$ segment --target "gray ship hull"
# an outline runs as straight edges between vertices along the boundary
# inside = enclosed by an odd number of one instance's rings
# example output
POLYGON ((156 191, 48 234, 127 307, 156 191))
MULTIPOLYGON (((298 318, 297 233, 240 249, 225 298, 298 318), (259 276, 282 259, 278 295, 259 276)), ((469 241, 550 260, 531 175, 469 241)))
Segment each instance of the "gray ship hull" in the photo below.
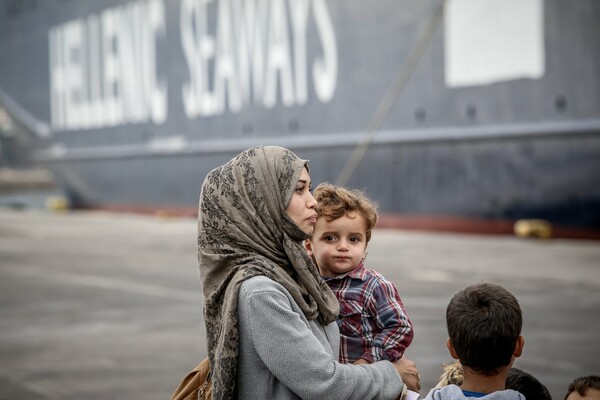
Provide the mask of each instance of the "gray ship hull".
POLYGON ((474 10, 469 1, 441 2, 378 1, 371 3, 341 1, 223 0, 213 2, 148 0, 99 2, 87 1, 3 1, 0 19, 0 53, 5 55, 0 66, 1 105, 30 136, 33 160, 51 169, 75 206, 194 212, 205 173, 252 145, 283 145, 309 160, 313 182, 330 181, 365 190, 379 204, 382 215, 393 217, 457 218, 494 221, 541 218, 560 226, 600 231, 600 25, 600 2, 523 1, 519 9, 494 8, 498 2, 485 0, 487 10, 474 10))

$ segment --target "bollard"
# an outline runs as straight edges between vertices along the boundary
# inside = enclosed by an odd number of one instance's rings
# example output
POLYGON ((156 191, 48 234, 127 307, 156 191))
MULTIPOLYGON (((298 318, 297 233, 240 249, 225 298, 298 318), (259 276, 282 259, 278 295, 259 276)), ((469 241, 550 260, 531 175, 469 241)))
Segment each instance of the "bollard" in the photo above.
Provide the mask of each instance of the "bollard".
POLYGON ((514 234, 518 237, 532 237, 542 239, 547 239, 551 238, 552 234, 552 225, 548 221, 540 219, 522 219, 515 222, 514 227, 514 234))

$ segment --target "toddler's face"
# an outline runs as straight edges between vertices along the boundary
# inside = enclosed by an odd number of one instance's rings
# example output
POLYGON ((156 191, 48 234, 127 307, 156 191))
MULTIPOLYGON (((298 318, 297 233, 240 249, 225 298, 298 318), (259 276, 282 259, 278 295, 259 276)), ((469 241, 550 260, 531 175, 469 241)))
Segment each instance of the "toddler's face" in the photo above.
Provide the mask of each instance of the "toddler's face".
POLYGON ((329 221, 324 217, 319 217, 316 223, 313 235, 311 239, 307 241, 306 246, 310 255, 313 256, 319 268, 321 275, 327 277, 332 277, 346 273, 356 268, 365 256, 367 244, 366 234, 367 226, 365 218, 357 212, 350 212, 339 218, 329 221))

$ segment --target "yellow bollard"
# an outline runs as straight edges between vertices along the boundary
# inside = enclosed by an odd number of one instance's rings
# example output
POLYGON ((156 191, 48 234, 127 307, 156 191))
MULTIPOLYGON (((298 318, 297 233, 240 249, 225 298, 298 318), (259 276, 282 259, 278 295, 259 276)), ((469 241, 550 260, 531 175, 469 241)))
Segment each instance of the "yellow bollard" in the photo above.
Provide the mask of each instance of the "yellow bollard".
POLYGON ((68 210, 70 208, 69 203, 67 199, 61 196, 51 196, 45 200, 45 204, 46 208, 52 211, 57 212, 64 212, 68 210))
POLYGON ((539 219, 522 219, 515 222, 514 227, 514 234, 519 237, 532 237, 542 239, 546 239, 551 238, 552 234, 552 225, 548 221, 539 219))

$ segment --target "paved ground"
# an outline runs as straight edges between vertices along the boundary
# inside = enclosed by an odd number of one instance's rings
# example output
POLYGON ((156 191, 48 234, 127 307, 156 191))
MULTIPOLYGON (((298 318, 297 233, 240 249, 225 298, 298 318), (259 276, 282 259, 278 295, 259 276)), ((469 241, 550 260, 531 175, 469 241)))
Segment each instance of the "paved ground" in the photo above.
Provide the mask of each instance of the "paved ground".
MULTIPOLYGON (((206 355, 199 278, 196 263, 195 221, 102 213, 53 214, 40 211, 0 210, 0 399, 157 399, 167 399, 182 376, 206 355)), ((407 353, 420 367, 424 393, 433 386, 441 370, 439 365, 450 360, 444 345, 445 336, 444 312, 451 295, 467 284, 484 280, 502 284, 517 296, 524 311, 526 344, 524 354, 515 365, 534 374, 548 386, 556 400, 561 400, 568 384, 575 376, 600 372, 600 242, 555 240, 547 241, 526 240, 503 236, 475 236, 378 230, 374 234, 367 259, 368 265, 379 270, 396 284, 415 326, 416 338, 407 353)))

